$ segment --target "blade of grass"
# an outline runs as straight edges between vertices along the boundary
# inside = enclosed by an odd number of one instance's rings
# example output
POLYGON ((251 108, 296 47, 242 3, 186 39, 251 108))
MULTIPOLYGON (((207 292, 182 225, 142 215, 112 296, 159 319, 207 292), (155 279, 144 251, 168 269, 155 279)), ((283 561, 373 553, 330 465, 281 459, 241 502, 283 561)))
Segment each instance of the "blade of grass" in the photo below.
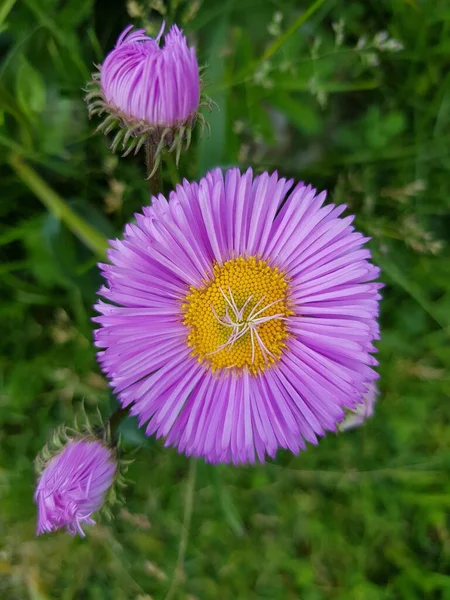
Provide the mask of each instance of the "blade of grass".
POLYGON ((69 207, 65 201, 52 189, 48 185, 33 169, 24 162, 20 156, 14 154, 9 156, 8 161, 18 177, 35 195, 57 218, 64 222, 67 227, 88 247, 102 259, 105 255, 106 249, 108 245, 106 238, 101 234, 69 207))
MULTIPOLYGON (((206 117, 211 129, 211 135, 203 136, 198 145, 198 175, 202 175, 215 166, 223 165, 227 158, 226 133, 227 112, 228 108, 227 95, 222 91, 212 93, 209 91, 210 98, 220 106, 220 110, 214 110, 206 117)), ((220 81, 224 79, 226 68, 225 62, 222 57, 223 48, 226 48, 229 28, 229 13, 226 9, 212 31, 208 41, 207 52, 208 76, 211 80, 220 81)), ((230 3, 225 6, 229 7, 230 3)))
POLYGON ((196 475, 196 459, 192 457, 189 462, 189 468, 185 498, 183 525, 179 546, 177 560, 170 587, 166 596, 165 595, 165 600, 172 600, 175 596, 178 586, 183 577, 183 565, 189 537, 190 527, 193 509, 195 491, 196 475))
POLYGON ((212 472, 213 483, 214 489, 218 499, 225 518, 231 530, 238 536, 242 536, 245 532, 245 528, 237 508, 228 490, 221 477, 221 469, 214 468, 212 472))
POLYGON ((283 44, 304 24, 305 24, 310 17, 324 4, 326 0, 317 0, 308 7, 306 11, 301 14, 288 29, 270 44, 259 61, 263 62, 267 60, 280 49, 283 44))
MULTIPOLYGON (((371 79, 363 79, 350 82, 335 82, 331 81, 324 84, 322 89, 326 92, 331 93, 345 93, 354 91, 369 90, 376 89, 381 84, 377 79, 373 78, 371 79)), ((288 91, 309 91, 309 83, 306 81, 284 80, 276 82, 276 88, 288 91)))
POLYGON ((13 7, 16 2, 16 0, 5 0, 3 4, 0 8, 0 29, 2 28, 3 24, 13 7))
POLYGON ((376 261, 384 272, 398 285, 404 289, 421 307, 433 320, 445 330, 449 325, 437 312, 431 302, 429 302, 427 298, 423 296, 422 292, 416 284, 402 274, 395 264, 387 260, 377 251, 373 250, 373 254, 376 261))
MULTIPOLYGON (((226 88, 241 84, 252 78, 259 66, 273 56, 298 29, 307 22, 307 21, 327 0, 317 0, 307 8, 306 11, 301 14, 287 30, 271 43, 262 56, 249 64, 238 72, 234 80, 226 83, 224 87, 226 88)), ((222 88, 218 86, 212 86, 215 92, 222 88)), ((309 57, 307 60, 311 60, 309 57)))
POLYGON ((74 49, 72 44, 73 38, 64 34, 57 22, 53 20, 46 10, 37 2, 34 0, 24 0, 27 6, 36 17, 40 25, 46 28, 52 35, 57 42, 68 51, 72 59, 74 66, 75 64, 84 80, 88 80, 90 74, 88 69, 78 53, 74 49))

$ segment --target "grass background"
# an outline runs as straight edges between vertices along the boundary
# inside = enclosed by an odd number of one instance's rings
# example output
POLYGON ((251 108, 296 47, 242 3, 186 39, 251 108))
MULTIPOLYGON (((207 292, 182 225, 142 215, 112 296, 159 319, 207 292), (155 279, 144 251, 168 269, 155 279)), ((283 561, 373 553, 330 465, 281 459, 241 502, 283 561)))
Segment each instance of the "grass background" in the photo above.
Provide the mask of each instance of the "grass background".
POLYGON ((256 171, 275 170, 329 190, 329 197, 357 214, 357 227, 372 236, 371 246, 385 282, 380 349, 381 393, 375 416, 362 429, 328 437, 296 458, 284 451, 263 467, 198 466, 192 519, 182 576, 173 599, 421 600, 450 599, 450 430, 449 389, 450 264, 446 242, 449 226, 450 170, 450 2, 446 0, 315 0, 192 0, 110 2, 105 0, 5 0, 0 4, 0 316, 0 599, 5 600, 145 600, 165 598, 172 581, 183 529, 188 460, 138 431, 133 421, 123 426, 127 449, 140 448, 130 469, 126 504, 111 523, 102 522, 82 540, 60 533, 35 539, 33 459, 55 425, 72 420, 83 399, 88 412, 101 411, 106 417, 116 405, 97 366, 92 346, 92 306, 99 283, 96 262, 106 236, 120 235, 124 224, 148 199, 142 156, 119 159, 109 153, 104 136, 94 136, 82 98, 94 62, 100 62, 126 24, 133 22, 157 32, 161 18, 181 24, 197 47, 200 63, 208 63, 208 91, 221 108, 210 115, 211 136, 197 139, 177 170, 170 157, 163 172, 166 192, 182 177, 197 178, 212 166, 252 165, 256 171), (384 31, 405 46, 400 52, 384 39, 384 31))

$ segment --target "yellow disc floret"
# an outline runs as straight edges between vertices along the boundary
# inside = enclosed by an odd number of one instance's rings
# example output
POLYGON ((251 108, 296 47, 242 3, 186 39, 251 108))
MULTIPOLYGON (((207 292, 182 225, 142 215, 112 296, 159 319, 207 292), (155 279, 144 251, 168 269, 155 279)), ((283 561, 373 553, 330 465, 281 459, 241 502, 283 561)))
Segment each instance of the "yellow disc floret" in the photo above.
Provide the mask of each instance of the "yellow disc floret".
POLYGON ((208 362, 212 370, 227 368, 239 370, 246 368, 254 374, 262 371, 280 358, 286 345, 284 341, 288 338, 287 317, 293 314, 289 307, 287 278, 279 269, 269 266, 266 261, 253 257, 238 257, 220 265, 216 263, 213 268, 213 276, 201 286, 197 288, 191 287, 182 306, 184 314, 184 323, 189 328, 188 343, 192 348, 192 353, 201 362, 208 362))

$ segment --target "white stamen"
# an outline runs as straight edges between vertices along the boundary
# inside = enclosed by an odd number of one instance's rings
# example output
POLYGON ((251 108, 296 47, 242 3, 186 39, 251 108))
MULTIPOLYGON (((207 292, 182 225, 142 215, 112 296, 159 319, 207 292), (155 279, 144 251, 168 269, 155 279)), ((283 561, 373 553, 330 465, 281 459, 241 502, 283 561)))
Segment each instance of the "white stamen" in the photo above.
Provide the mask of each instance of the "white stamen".
POLYGON ((254 332, 256 336, 257 340, 257 341, 263 354, 265 360, 266 362, 266 353, 274 359, 274 355, 270 352, 261 339, 255 327, 254 332))
POLYGON ((222 288, 219 287, 219 290, 223 296, 225 300, 231 308, 236 315, 236 312, 233 306, 233 305, 226 295, 222 289, 222 288))
POLYGON ((254 331, 254 329, 252 328, 250 328, 250 333, 252 349, 252 363, 254 363, 255 355, 255 346, 253 337, 254 331))
POLYGON ((261 325, 274 319, 287 320, 283 313, 277 313, 273 315, 265 316, 260 316, 268 309, 278 303, 283 301, 283 299, 276 300, 257 310, 266 297, 265 295, 254 305, 248 316, 244 320, 244 313, 254 295, 249 296, 240 309, 239 308, 234 298, 230 287, 228 286, 229 298, 221 288, 219 289, 226 303, 224 317, 219 317, 212 304, 210 305, 213 315, 219 324, 226 327, 233 328, 226 342, 217 347, 215 351, 208 353, 208 355, 214 355, 226 349, 230 352, 235 343, 249 332, 252 349, 252 364, 255 360, 256 348, 254 335, 265 362, 268 362, 268 356, 275 360, 275 357, 268 349, 258 333, 257 328, 261 325), (229 310, 231 308, 231 317, 229 310))
POLYGON ((239 315, 239 310, 232 294, 232 292, 230 287, 228 287, 228 289, 230 296, 232 304, 234 310, 236 315, 239 315))
POLYGON ((261 324, 265 322, 267 322, 276 318, 280 320, 286 320, 288 319, 282 315, 284 314, 281 313, 277 314, 265 317, 262 317, 252 320, 252 324, 256 325, 261 324))
MULTIPOLYGON (((232 345, 239 339, 245 335, 250 328, 248 324, 245 324, 244 328, 241 331, 238 335, 237 334, 233 340, 232 345)), ((231 347, 230 348, 231 350, 231 347)))
MULTIPOLYGON (((212 303, 210 305, 213 315, 220 324, 227 327, 234 327, 235 325, 229 322, 224 322, 217 314, 212 303)), ((228 316, 227 313, 226 316, 228 316)))
POLYGON ((247 318, 248 320, 252 318, 254 312, 259 305, 265 298, 267 296, 263 296, 255 305, 250 313, 247 318))
POLYGON ((252 314, 252 318, 256 317, 263 312, 275 304, 280 302, 284 299, 280 299, 275 301, 267 305, 256 313, 252 314))
POLYGON ((243 305, 239 312, 238 313, 238 319, 241 320, 242 320, 244 313, 248 303, 250 302, 253 297, 253 295, 250 295, 243 305))

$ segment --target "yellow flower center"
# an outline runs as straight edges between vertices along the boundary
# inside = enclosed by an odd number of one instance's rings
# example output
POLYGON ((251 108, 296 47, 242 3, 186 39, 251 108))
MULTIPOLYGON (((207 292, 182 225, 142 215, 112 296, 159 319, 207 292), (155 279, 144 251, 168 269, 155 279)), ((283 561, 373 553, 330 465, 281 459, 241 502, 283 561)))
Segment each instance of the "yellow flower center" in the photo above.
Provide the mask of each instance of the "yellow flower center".
POLYGON ((284 274, 276 268, 270 267, 266 261, 253 257, 248 258, 241 257, 224 262, 221 266, 216 263, 213 268, 214 273, 212 278, 199 287, 191 287, 182 306, 184 317, 184 324, 189 327, 188 344, 192 349, 192 355, 197 357, 200 362, 208 361, 212 370, 227 368, 242 369, 246 367, 253 374, 260 372, 277 361, 281 357, 288 336, 287 317, 293 314, 289 307, 288 294, 288 282, 284 274))

